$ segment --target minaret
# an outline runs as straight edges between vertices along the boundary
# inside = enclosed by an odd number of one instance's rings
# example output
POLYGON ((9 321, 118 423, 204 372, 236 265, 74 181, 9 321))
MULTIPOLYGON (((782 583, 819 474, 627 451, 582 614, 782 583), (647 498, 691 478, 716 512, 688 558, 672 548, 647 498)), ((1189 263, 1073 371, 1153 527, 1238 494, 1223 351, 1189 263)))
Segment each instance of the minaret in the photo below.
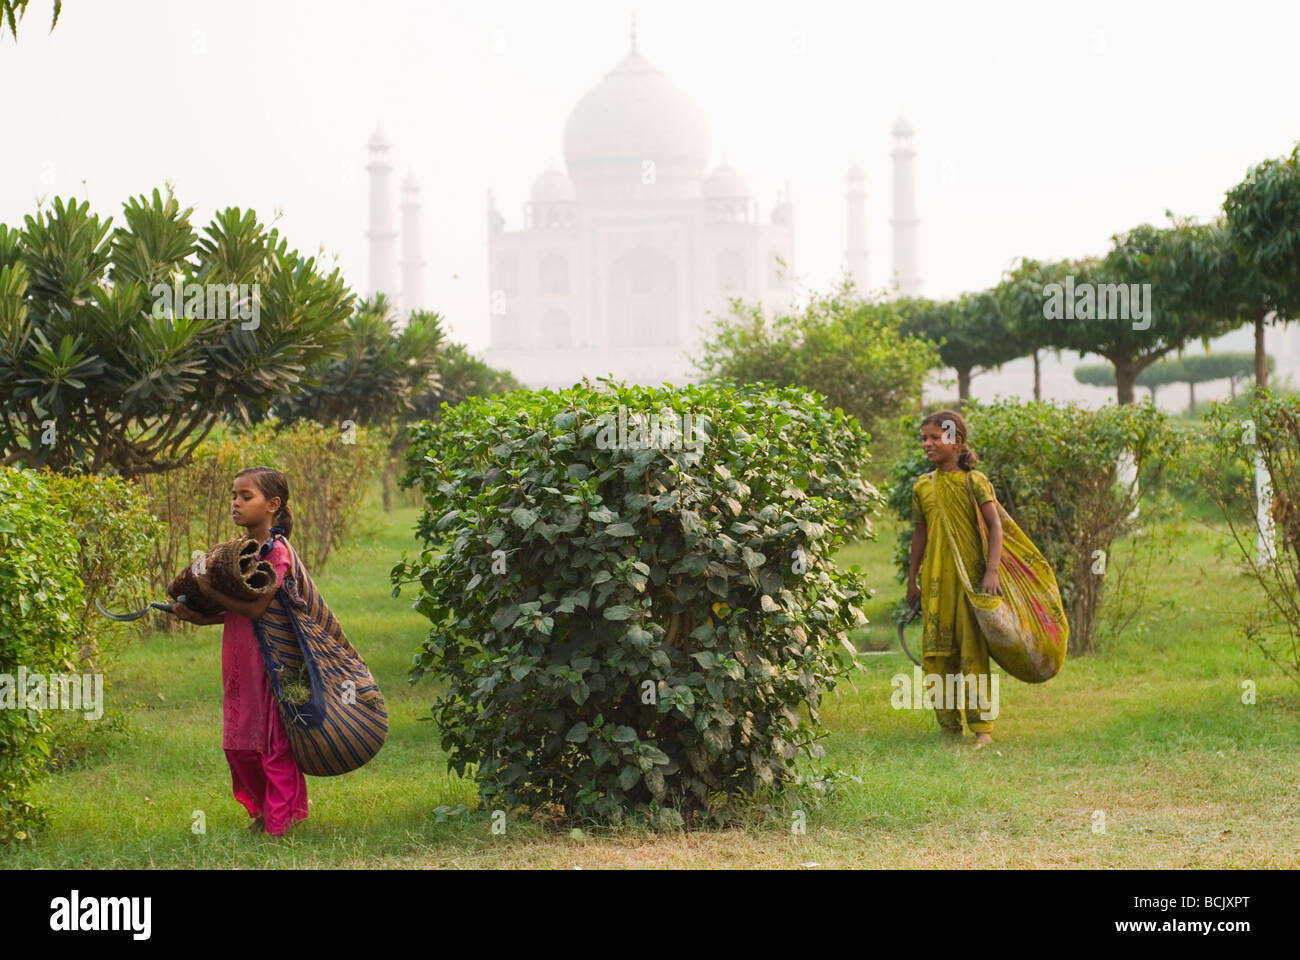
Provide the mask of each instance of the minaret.
POLYGON ((918 252, 918 239, 919 221, 916 208, 914 131, 904 116, 900 114, 892 130, 895 143, 891 156, 894 162, 893 179, 893 216, 890 222, 893 228, 893 281, 898 285, 900 293, 905 296, 920 296, 922 284, 920 274, 918 252))
POLYGON ((370 176, 370 228, 367 236, 370 246, 370 294, 384 293, 395 307, 398 301, 397 231, 393 224, 392 167, 389 157, 390 144, 378 125, 369 142, 370 160, 366 168, 370 176))
POLYGON ((846 173, 846 237, 844 263, 847 272, 859 293, 865 293, 868 285, 868 266, 865 174, 855 160, 846 173))
POLYGON ((408 173, 401 186, 402 257, 401 268, 402 288, 401 308, 403 319, 412 311, 426 309, 425 285, 425 274, 426 262, 423 255, 420 192, 419 184, 413 173, 408 173))

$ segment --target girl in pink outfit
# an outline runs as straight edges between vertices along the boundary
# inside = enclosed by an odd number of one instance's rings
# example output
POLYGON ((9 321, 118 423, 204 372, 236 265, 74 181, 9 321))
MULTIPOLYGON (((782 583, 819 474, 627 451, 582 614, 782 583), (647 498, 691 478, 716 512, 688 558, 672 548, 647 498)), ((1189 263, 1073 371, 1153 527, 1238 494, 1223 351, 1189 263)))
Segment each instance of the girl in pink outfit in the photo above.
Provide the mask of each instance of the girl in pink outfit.
MULTIPOLYGON (((212 588, 207 573, 197 577, 202 592, 225 608, 225 612, 214 617, 203 617, 178 602, 172 611, 182 619, 198 624, 223 623, 223 747, 231 769, 234 797, 245 806, 253 820, 250 829, 278 836, 294 823, 307 817, 306 781, 293 756, 251 622, 265 614, 277 591, 270 591, 255 601, 239 601, 212 588)), ((277 590, 291 564, 288 547, 272 537, 276 533, 291 536, 293 517, 288 505, 288 482, 281 472, 266 466, 240 470, 232 485, 232 519, 247 530, 247 535, 262 544, 260 556, 276 571, 277 590)))

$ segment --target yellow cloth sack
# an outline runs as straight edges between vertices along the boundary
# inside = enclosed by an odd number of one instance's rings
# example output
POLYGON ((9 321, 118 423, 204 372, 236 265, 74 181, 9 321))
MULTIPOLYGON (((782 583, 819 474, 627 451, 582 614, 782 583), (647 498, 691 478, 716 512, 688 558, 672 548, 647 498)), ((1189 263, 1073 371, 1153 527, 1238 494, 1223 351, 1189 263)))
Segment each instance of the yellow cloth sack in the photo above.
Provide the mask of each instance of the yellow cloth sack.
MULTIPOLYGON (((1061 602, 1056 577, 1044 556, 999 503, 994 499, 1003 530, 1002 552, 998 568, 1001 596, 986 594, 973 589, 963 563, 956 564, 961 584, 988 645, 990 656, 1010 675, 1025 682, 1040 683, 1052 678, 1062 668, 1068 645, 1068 622, 1061 602)), ((975 496, 971 478, 967 472, 966 486, 974 506, 986 563, 989 536, 975 496)), ((949 524, 950 520, 936 485, 934 493, 944 531, 954 555, 960 555, 949 524)))

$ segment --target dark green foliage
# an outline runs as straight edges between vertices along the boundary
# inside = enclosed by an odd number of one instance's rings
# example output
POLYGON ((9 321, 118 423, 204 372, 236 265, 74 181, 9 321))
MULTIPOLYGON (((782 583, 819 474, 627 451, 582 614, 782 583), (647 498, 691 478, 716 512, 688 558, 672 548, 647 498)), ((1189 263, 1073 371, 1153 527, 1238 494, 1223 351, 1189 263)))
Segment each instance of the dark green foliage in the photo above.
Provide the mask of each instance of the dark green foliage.
POLYGON ((0 844, 27 838, 29 831, 45 822, 43 813, 32 801, 31 790, 44 770, 50 753, 50 726, 43 711, 24 709, 26 691, 16 686, 20 666, 30 675, 74 670, 83 604, 82 584, 77 574, 77 542, 68 529, 68 516, 49 495, 38 474, 0 466, 0 674, 8 675, 6 700, 0 708, 0 844))
POLYGON ((430 547, 418 561, 395 566, 392 580, 418 579, 423 587, 416 607, 434 622, 411 673, 434 673, 448 685, 433 707, 452 769, 462 774, 473 764, 485 804, 561 804, 569 815, 608 819, 674 810, 687 822, 709 814, 724 822, 743 800, 795 782, 797 755, 820 756, 818 704, 852 662, 846 631, 862 620, 858 605, 867 594, 857 572, 837 570, 831 554, 850 535, 874 536, 870 518, 882 499, 860 476, 867 460, 867 436, 854 420, 801 389, 594 387, 587 383, 564 391, 519 391, 445 408, 440 423, 415 425, 408 481, 421 483, 428 503, 419 531, 430 547), (699 449, 601 449, 622 404, 631 414, 692 413, 699 449))
POLYGON ((1249 276, 1248 288, 1261 314, 1276 311, 1275 321, 1300 318, 1300 143, 1289 156, 1267 160, 1253 168, 1242 182, 1229 191, 1224 202, 1225 223, 1231 247, 1249 276))
POLYGON ((446 339, 440 314, 421 311, 412 311, 405 325, 398 329, 396 315, 383 293, 359 303, 344 325, 345 337, 340 354, 318 372, 319 383, 274 401, 275 415, 287 425, 303 418, 334 427, 347 421, 366 426, 389 426, 411 414, 416 399, 438 389, 438 362, 446 339))
POLYGON ((184 465, 195 447, 217 422, 228 417, 255 419, 274 400, 298 389, 341 342, 352 299, 337 270, 327 276, 259 222, 254 211, 223 209, 199 235, 190 224, 191 209, 156 191, 125 202, 121 227, 90 213, 89 203, 55 198, 51 207, 26 218, 22 231, 0 226, 0 458, 61 471, 116 472, 129 478, 184 465), (181 300, 172 297, 174 277, 181 285, 181 300))

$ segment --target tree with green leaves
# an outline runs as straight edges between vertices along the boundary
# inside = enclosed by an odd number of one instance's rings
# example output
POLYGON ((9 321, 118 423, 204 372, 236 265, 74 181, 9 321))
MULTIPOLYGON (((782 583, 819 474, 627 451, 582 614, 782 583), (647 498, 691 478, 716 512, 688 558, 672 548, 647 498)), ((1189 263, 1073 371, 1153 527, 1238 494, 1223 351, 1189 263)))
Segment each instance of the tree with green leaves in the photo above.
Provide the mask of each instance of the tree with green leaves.
POLYGON ((1010 333, 1004 322, 1001 309, 993 290, 965 294, 954 301, 933 301, 922 298, 906 298, 898 301, 898 309, 904 318, 902 328, 906 334, 936 343, 943 363, 957 371, 959 399, 964 402, 970 398, 970 384, 973 376, 1025 355, 1027 351, 1010 333))
POLYGON ((319 382, 275 401, 274 414, 287 424, 303 418, 337 426, 347 420, 363 426, 393 427, 414 409, 415 397, 439 390, 438 363, 446 338, 440 313, 413 311, 404 326, 398 327, 396 313, 384 294, 360 302, 344 323, 345 337, 339 354, 331 358, 317 374, 319 382))
POLYGON ((251 212, 232 207, 219 212, 199 235, 190 224, 191 208, 182 209, 170 189, 126 201, 121 226, 92 214, 88 203, 62 199, 28 217, 21 231, 0 224, 0 460, 64 471, 115 472, 131 477, 185 465, 196 446, 222 418, 254 419, 276 400, 311 382, 310 370, 325 361, 342 343, 353 298, 336 269, 326 276, 251 212))
POLYGON ((1194 339, 1207 341, 1240 325, 1240 315, 1225 308, 1224 282, 1217 270, 1226 269, 1232 255, 1213 227, 1178 223, 1163 229, 1146 224, 1114 237, 1112 247, 1105 257, 1065 262, 1054 269, 1066 271, 1065 282, 1045 292, 1045 315, 1054 322, 1049 329, 1053 346, 1101 355, 1115 367, 1118 404, 1132 404, 1137 378, 1145 368, 1194 339), (1073 315, 1060 315, 1052 306, 1063 294, 1066 301, 1075 296, 1073 315))
POLYGON ((1240 285, 1249 301, 1255 333, 1255 375, 1257 390, 1263 390, 1268 384, 1264 345, 1264 327, 1271 314, 1274 322, 1286 322, 1300 317, 1300 143, 1288 157, 1267 160, 1253 168, 1242 182, 1228 192, 1223 205, 1231 248, 1247 273, 1240 285))
POLYGON ((381 475, 384 510, 391 510, 392 475, 397 457, 407 444, 402 425, 412 419, 418 398, 439 392, 438 364, 446 339, 439 313, 413 310, 404 326, 398 328, 396 311, 383 293, 360 303, 345 323, 346 335, 340 356, 333 357, 318 375, 319 383, 275 401, 274 412, 285 425, 304 419, 338 427, 348 424, 379 428, 388 438, 388 453, 381 475))
MULTIPOLYGON (((2 40, 7 26, 10 35, 16 40, 17 24, 21 21, 27 10, 30 0, 0 0, 0 40, 2 40)), ((53 30, 59 18, 61 11, 61 0, 53 0, 53 13, 50 30, 53 30)))
MULTIPOLYGON (((1138 375, 1135 385, 1149 390, 1152 403, 1156 400, 1158 387, 1173 383, 1184 382, 1185 373, 1179 360, 1163 360, 1147 367, 1138 375)), ((1116 385, 1115 370, 1111 364, 1082 364, 1074 368, 1073 374, 1076 381, 1084 384, 1112 388, 1116 385)))
MULTIPOLYGON (((1251 376, 1255 368, 1255 356, 1251 353, 1221 353, 1217 354, 1190 354, 1182 359, 1181 363, 1189 389, 1189 410, 1194 410, 1196 405, 1195 392, 1196 384, 1223 379, 1229 380, 1231 394, 1235 399, 1235 385, 1237 380, 1251 376)), ((1266 368, 1270 373, 1275 367, 1275 358, 1269 354, 1266 358, 1266 368)))
MULTIPOLYGON (((1004 326, 1009 337, 1016 341, 1023 353, 1032 356, 1034 373, 1033 396, 1035 400, 1041 400, 1041 375, 1040 354, 1043 349, 1053 348, 1052 321, 1044 316, 1044 290, 1048 283, 1062 281, 1066 273, 1063 264, 1052 264, 1021 258, 1003 276, 1002 280, 993 291, 1004 326)), ((1061 353, 1056 349, 1058 362, 1061 353)))
MULTIPOLYGON (((1235 399, 1237 381, 1254 376, 1255 370, 1256 358, 1254 353, 1231 352, 1200 355, 1190 355, 1184 358, 1183 362, 1188 371, 1195 376, 1195 383, 1225 379, 1229 380, 1230 394, 1235 399)), ((1271 374, 1275 368, 1275 358, 1271 355, 1266 356, 1266 371, 1271 374)))
MULTIPOLYGON (((1189 411, 1194 411, 1196 406, 1195 388, 1196 384, 1227 378, 1232 386, 1236 380, 1252 374, 1254 369, 1254 355, 1243 353, 1224 353, 1220 354, 1193 354, 1177 359, 1166 359, 1145 368, 1137 378, 1136 385, 1150 390, 1151 400, 1155 401, 1158 387, 1175 383, 1187 383, 1189 388, 1189 411)), ((1076 381, 1090 385, 1111 387, 1115 385, 1114 367, 1105 364, 1079 365, 1074 371, 1076 381)), ((1270 371, 1275 366, 1274 357, 1268 356, 1267 361, 1270 371)))

